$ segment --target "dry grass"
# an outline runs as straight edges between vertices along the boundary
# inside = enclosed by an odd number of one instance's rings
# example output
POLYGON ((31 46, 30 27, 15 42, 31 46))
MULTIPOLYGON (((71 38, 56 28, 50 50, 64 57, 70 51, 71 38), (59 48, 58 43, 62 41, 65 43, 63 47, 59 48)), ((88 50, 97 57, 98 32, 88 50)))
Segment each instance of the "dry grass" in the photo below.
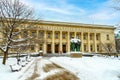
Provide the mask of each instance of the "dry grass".
POLYGON ((61 71, 55 74, 49 76, 44 79, 45 80, 81 80, 73 74, 68 71, 64 70, 62 71, 61 71))
POLYGON ((49 72, 50 70, 57 69, 62 69, 60 71, 56 73, 46 77, 44 80, 81 80, 72 73, 68 71, 57 65, 53 63, 49 64, 46 64, 43 68, 43 69, 45 72, 49 72))
POLYGON ((49 64, 46 64, 43 68, 44 72, 49 72, 51 70, 61 68, 61 67, 53 63, 49 64))
MULTIPOLYGON (((46 64, 43 68, 44 71, 47 72, 48 72, 55 69, 60 69, 58 73, 57 71, 55 74, 52 74, 43 79, 44 80, 81 80, 77 77, 75 77, 77 76, 72 73, 57 65, 53 63, 49 64, 46 64)), ((37 73, 38 70, 37 65, 37 61, 34 67, 34 71, 32 75, 25 80, 35 80, 37 77, 41 76, 37 73)), ((41 75, 42 75, 42 74, 41 73, 41 75)))
POLYGON ((36 80, 34 79, 40 76, 40 75, 36 73, 35 73, 30 77, 29 77, 26 79, 24 80, 36 80))
POLYGON ((37 62, 36 63, 34 69, 34 71, 32 75, 25 80, 36 80, 34 79, 40 76, 37 72, 38 71, 37 62))
POLYGON ((73 58, 82 58, 82 54, 78 53, 72 53, 69 55, 73 58))

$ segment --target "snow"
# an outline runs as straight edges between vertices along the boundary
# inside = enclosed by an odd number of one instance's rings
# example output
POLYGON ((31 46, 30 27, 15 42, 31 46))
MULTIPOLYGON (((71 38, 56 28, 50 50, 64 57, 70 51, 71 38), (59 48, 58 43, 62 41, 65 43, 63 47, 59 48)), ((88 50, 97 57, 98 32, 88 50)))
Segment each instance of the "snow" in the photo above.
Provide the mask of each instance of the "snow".
POLYGON ((82 54, 82 52, 78 52, 76 51, 72 52, 74 51, 69 52, 73 54, 77 53, 82 54))
POLYGON ((71 42, 76 42, 74 43, 80 42, 80 39, 79 39, 73 38, 75 39, 71 39, 71 42))
POLYGON ((20 70, 21 68, 21 66, 16 64, 12 65, 11 66, 12 70, 20 70))
MULTIPOLYGON (((0 58, 0 80, 18 80, 19 77, 23 75, 24 71, 31 65, 34 60, 30 62, 30 63, 25 66, 27 67, 22 68, 20 71, 16 72, 12 72, 10 68, 10 65, 12 65, 16 64, 16 58, 8 58, 7 60, 7 64, 6 65, 2 65, 2 58, 0 58)), ((17 66, 14 67, 17 68, 17 66)), ((18 65, 18 67, 19 67, 19 66, 18 65)))
POLYGON ((5 46, 3 47, 0 48, 5 52, 6 51, 8 46, 5 46))
POLYGON ((117 76, 120 76, 120 60, 113 58, 109 58, 99 57, 93 56, 95 57, 87 57, 77 58, 61 57, 60 58, 56 57, 51 58, 50 60, 59 65, 72 72, 76 74, 80 79, 81 80, 120 80, 120 78, 117 76))
POLYGON ((56 73, 61 71, 61 69, 55 69, 51 70, 48 72, 44 72, 44 70, 42 68, 47 64, 52 64, 52 62, 48 60, 44 59, 42 59, 38 65, 39 65, 39 70, 40 68, 39 72, 41 76, 37 78, 36 80, 45 80, 46 77, 51 75, 56 74, 56 73), (43 75, 41 75, 41 74, 42 74, 43 75))
POLYGON ((8 65, 12 65, 17 63, 16 58, 9 58, 7 59, 7 63, 6 65, 2 65, 1 62, 2 64, 2 58, 0 58, 0 76, 0 80, 26 80, 26 78, 31 76, 34 71, 34 66, 37 65, 37 69, 38 69, 36 73, 40 74, 41 75, 34 80, 44 80, 46 77, 61 71, 60 69, 55 69, 51 70, 48 72, 44 72, 43 67, 47 64, 52 64, 52 62, 53 62, 72 72, 78 77, 81 79, 79 80, 120 80, 120 78, 117 76, 120 76, 120 58, 108 57, 110 58, 102 57, 94 56, 92 57, 86 57, 78 58, 62 57, 54 57, 48 58, 36 57, 32 59, 32 61, 25 65, 27 66, 23 67, 22 67, 21 71, 15 72, 11 72, 10 66, 8 65), (35 61, 38 59, 38 60, 36 63, 35 61))
POLYGON ((14 42, 21 42, 27 40, 29 38, 21 38, 16 40, 11 40, 14 42))
POLYGON ((45 72, 38 78, 36 79, 39 80, 43 80, 48 76, 55 74, 56 74, 56 73, 61 71, 61 69, 54 69, 49 72, 45 73, 45 72))

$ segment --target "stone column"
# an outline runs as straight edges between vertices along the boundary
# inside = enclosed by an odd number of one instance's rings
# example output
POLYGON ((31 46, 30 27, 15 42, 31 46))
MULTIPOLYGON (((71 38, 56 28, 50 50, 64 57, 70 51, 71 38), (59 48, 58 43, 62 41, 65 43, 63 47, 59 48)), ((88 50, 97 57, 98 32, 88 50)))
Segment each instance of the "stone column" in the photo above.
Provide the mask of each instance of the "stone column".
POLYGON ((74 38, 76 38, 76 32, 74 32, 74 38))
POLYGON ((91 52, 90 45, 90 33, 88 31, 88 52, 91 52))
POLYGON ((36 37, 38 40, 39 36, 39 31, 37 29, 36 34, 37 32, 36 37))
POLYGON ((52 53, 55 53, 55 48, 54 37, 55 39, 54 35, 54 31, 52 31, 52 53))
MULTIPOLYGON (((29 28, 28 33, 28 37, 31 37, 31 33, 29 28)), ((31 48, 30 46, 29 50, 26 51, 29 51, 31 50, 31 48)), ((31 43, 31 40, 30 41, 31 43)))
POLYGON ((68 32, 67 39, 68 43, 67 47, 68 45, 68 53, 70 53, 70 32, 68 32))
POLYGON ((94 50, 97 54, 97 48, 96 37, 96 33, 94 33, 94 50))
POLYGON ((44 51, 43 49, 44 53, 45 54, 46 54, 47 44, 46 45, 47 41, 46 36, 46 31, 44 31, 44 42, 43 47, 44 51))
MULTIPOLYGON (((17 37, 22 38, 22 34, 21 34, 17 37)), ((19 31, 21 31, 21 28, 19 28, 19 31)), ((30 30, 27 31, 30 32, 30 30)), ((29 36, 29 33, 28 34, 29 36)))
POLYGON ((60 51, 62 51, 62 31, 60 31, 60 51))
POLYGON ((81 32, 81 52, 84 52, 84 43, 83 36, 83 32, 81 32))
POLYGON ((39 42, 38 41, 39 37, 38 39, 39 32, 40 31, 36 30, 36 42, 37 40, 36 48, 36 52, 40 51, 39 50, 39 42))

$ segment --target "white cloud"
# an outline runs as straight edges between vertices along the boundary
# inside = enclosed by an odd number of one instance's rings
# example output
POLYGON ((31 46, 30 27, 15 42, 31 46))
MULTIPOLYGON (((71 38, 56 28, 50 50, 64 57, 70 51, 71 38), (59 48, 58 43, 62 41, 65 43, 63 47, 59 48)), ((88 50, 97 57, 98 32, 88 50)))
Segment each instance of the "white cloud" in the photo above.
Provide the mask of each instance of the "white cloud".
POLYGON ((119 16, 118 15, 116 12, 110 12, 112 11, 108 12, 110 11, 98 11, 98 12, 91 14, 89 17, 95 20, 108 20, 113 19, 119 16))
POLYGON ((98 9, 93 11, 93 12, 89 14, 88 18, 94 21, 94 23, 107 24, 114 24, 114 25, 118 23, 119 19, 120 16, 118 11, 114 10, 113 7, 115 4, 114 5, 113 0, 109 0, 107 1, 102 4, 101 5, 98 9))
POLYGON ((43 15, 43 19, 46 20, 51 20, 66 21, 73 22, 88 23, 94 23, 92 22, 99 24, 112 24, 110 23, 114 24, 117 23, 119 15, 118 12, 112 11, 110 10, 112 10, 111 5, 113 5, 112 1, 110 0, 107 1, 101 4, 99 5, 101 6, 97 6, 97 8, 90 9, 90 10, 82 8, 79 5, 79 7, 74 4, 70 3, 67 3, 67 0, 52 0, 52 2, 51 2, 48 0, 39 0, 39 2, 30 0, 21 0, 28 5, 33 7, 37 11, 43 15))
POLYGON ((70 15, 74 15, 78 14, 81 15, 85 13, 85 10, 81 8, 77 7, 76 6, 71 4, 67 4, 64 0, 58 1, 56 1, 54 5, 52 4, 50 3, 52 2, 43 2, 45 1, 37 3, 35 1, 34 3, 27 0, 22 0, 23 2, 33 7, 37 10, 41 11, 41 12, 45 11, 49 11, 61 14, 70 15))

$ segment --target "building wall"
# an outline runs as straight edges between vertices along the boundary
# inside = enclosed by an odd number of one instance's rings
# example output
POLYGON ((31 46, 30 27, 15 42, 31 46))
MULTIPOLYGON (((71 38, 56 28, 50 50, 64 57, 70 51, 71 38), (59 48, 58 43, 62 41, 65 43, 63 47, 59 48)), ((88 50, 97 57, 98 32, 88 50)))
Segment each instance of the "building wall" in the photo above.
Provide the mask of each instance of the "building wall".
POLYGON ((60 24, 51 23, 53 24, 42 23, 44 24, 38 24, 30 27, 34 27, 29 29, 28 28, 29 34, 33 34, 31 33, 34 32, 35 36, 36 39, 41 40, 42 38, 43 42, 41 42, 43 43, 39 42, 35 45, 34 46, 34 50, 31 51, 39 51, 41 46, 43 47, 41 48, 44 52, 45 53, 57 53, 62 52, 69 53, 70 51, 70 41, 71 37, 74 38, 78 38, 80 39, 82 43, 81 44, 81 52, 89 52, 96 53, 105 52, 105 50, 101 47, 101 43, 105 44, 110 43, 112 42, 115 46, 114 33, 114 28, 104 26, 100 27, 100 25, 98 28, 98 25, 95 26, 94 27, 90 25, 85 26, 77 25, 78 26, 74 25, 60 24), (43 32, 43 36, 41 39, 40 36, 40 32, 43 32), (109 39, 107 41, 107 35, 109 39))
MULTIPOLYGON (((79 38, 81 41, 81 52, 87 52, 98 53, 105 52, 105 50, 101 47, 101 43, 105 44, 110 43, 112 42, 115 46, 114 32, 114 28, 110 26, 102 25, 83 24, 79 24, 73 23, 75 24, 70 23, 48 22, 40 22, 28 27, 27 24, 29 23, 25 24, 24 30, 25 28, 27 31, 27 36, 34 36, 33 41, 37 42, 32 46, 31 47, 30 51, 32 52, 36 52, 42 50, 45 54, 48 53, 58 53, 62 52, 65 53, 69 53, 70 51, 70 39, 73 38, 79 38), (108 37, 109 39, 106 38, 108 37)), ((23 32, 19 38, 21 38, 25 36, 25 35, 23 32)), ((20 27, 19 29, 21 29, 20 27)))

